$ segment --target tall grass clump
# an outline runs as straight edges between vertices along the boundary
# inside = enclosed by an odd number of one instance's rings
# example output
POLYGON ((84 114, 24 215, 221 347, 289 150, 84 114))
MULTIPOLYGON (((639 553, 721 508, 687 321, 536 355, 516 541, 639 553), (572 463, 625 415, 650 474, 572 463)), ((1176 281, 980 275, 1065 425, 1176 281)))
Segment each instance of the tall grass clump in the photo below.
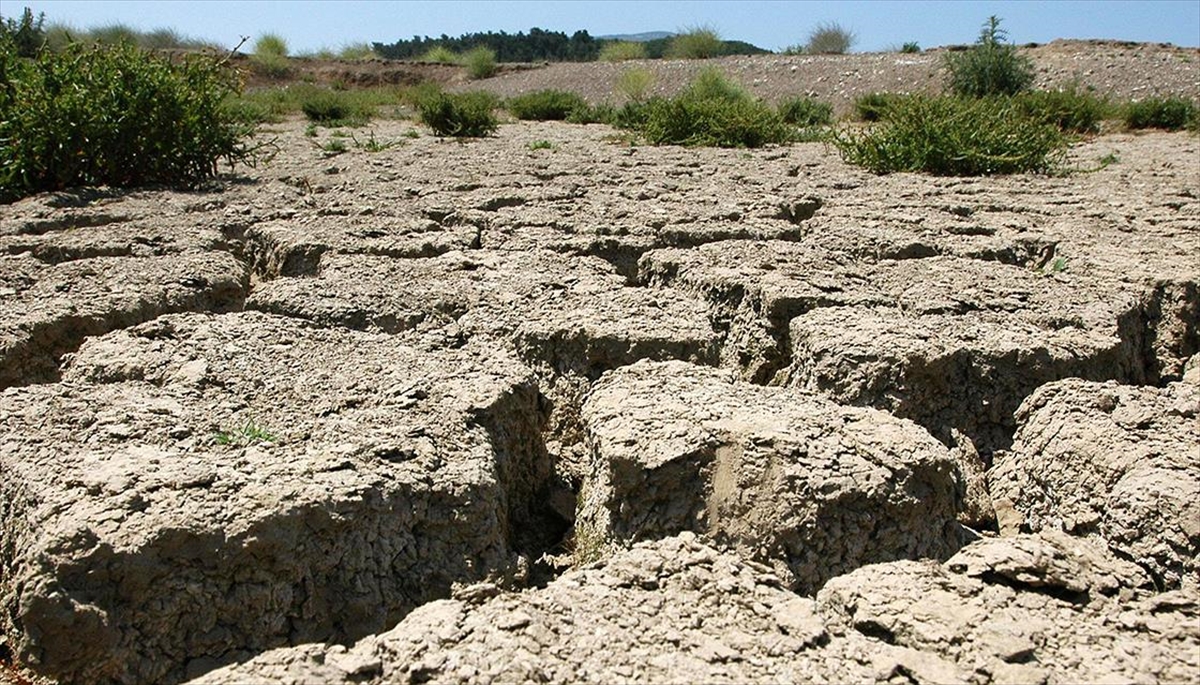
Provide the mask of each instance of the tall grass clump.
POLYGON ((353 61, 363 61, 377 58, 378 55, 370 44, 364 42, 362 43, 353 43, 342 47, 338 53, 337 57, 342 60, 353 61))
POLYGON ((468 75, 471 79, 482 79, 487 78, 495 74, 497 70, 496 53, 489 48, 481 46, 467 51, 462 57, 462 63, 466 67, 468 75))
POLYGON ((471 92, 459 94, 448 94, 439 90, 422 93, 416 103, 420 120, 439 136, 462 137, 483 137, 495 131, 499 125, 493 111, 497 104, 495 96, 484 92, 471 92))
POLYGON ((1065 89, 1057 91, 1030 91, 1016 95, 1016 103, 1019 109, 1032 118, 1055 126, 1064 132, 1080 134, 1099 133, 1101 123, 1111 111, 1111 107, 1107 101, 1073 85, 1065 89))
POLYGON ((685 32, 674 36, 670 41, 665 54, 667 58, 680 59, 705 59, 720 56, 724 50, 724 43, 714 28, 703 26, 692 28, 685 32))
POLYGON ((508 99, 504 106, 515 117, 522 120, 567 120, 573 113, 588 110, 588 104, 578 93, 549 89, 529 93, 508 99))
POLYGON ((1186 128, 1196 128, 1200 113, 1195 102, 1183 98, 1175 97, 1164 98, 1152 97, 1128 104, 1124 109, 1122 118, 1127 126, 1132 129, 1156 128, 1170 130, 1180 130, 1186 128))
POLYGON ((285 39, 275 34, 264 34, 258 38, 254 45, 251 63, 256 71, 271 78, 281 78, 287 76, 290 71, 290 66, 288 60, 288 49, 285 39))
POLYGON ((638 130, 651 144, 674 144, 690 146, 728 147, 760 147, 764 145, 789 142, 794 138, 795 129, 784 122, 776 110, 749 95, 744 89, 728 80, 718 69, 706 69, 699 74, 680 95, 672 99, 653 99, 640 104, 632 103, 618 113, 615 119, 618 126, 638 130))
POLYGON ((458 64, 461 58, 458 54, 446 47, 442 46, 436 46, 431 48, 420 57, 418 61, 429 63, 452 65, 458 64))
POLYGON ((833 141, 846 161, 880 174, 895 172, 925 172, 937 175, 971 176, 1050 171, 1062 161, 1068 140, 1057 127, 1030 116, 1012 98, 970 98, 910 96, 892 103, 885 122, 864 131, 845 129, 834 133, 833 141))
POLYGON ((995 95, 1012 95, 1029 89, 1034 79, 1034 68, 1031 60, 1018 54, 1015 46, 1007 42, 1007 33, 1000 28, 1000 18, 991 15, 985 23, 975 45, 964 51, 945 55, 945 64, 949 73, 949 89, 956 95, 979 98, 995 95))
POLYGON ((599 61, 608 62, 616 62, 634 60, 646 59, 647 55, 645 47, 642 43, 630 41, 614 41, 604 45, 600 52, 598 57, 599 61))
POLYGON ((622 95, 630 102, 641 102, 646 99, 654 82, 654 76, 652 72, 646 69, 638 68, 628 68, 621 72, 617 77, 614 88, 616 92, 622 95))
POLYGON ((0 200, 7 201, 38 192, 99 185, 130 187, 151 184, 192 185, 216 174, 218 162, 254 161, 254 151, 243 142, 253 127, 237 119, 223 103, 240 88, 237 75, 213 57, 189 56, 174 63, 126 43, 110 46, 68 45, 63 52, 42 51, 33 61, 19 57, 12 41, 0 40, 0 147, 0 200))
POLYGON ((836 23, 819 24, 809 35, 803 51, 810 54, 844 54, 848 52, 856 40, 855 34, 836 23))

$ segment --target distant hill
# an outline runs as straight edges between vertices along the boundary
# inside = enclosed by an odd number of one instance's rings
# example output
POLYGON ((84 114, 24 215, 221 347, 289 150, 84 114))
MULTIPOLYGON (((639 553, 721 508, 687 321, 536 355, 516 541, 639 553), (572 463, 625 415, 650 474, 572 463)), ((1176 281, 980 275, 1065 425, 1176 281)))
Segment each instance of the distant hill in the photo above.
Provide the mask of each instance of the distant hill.
POLYGON ((599 36, 597 38, 603 40, 625 41, 632 42, 646 42, 656 40, 669 38, 675 35, 674 33, 665 31, 653 31, 631 34, 619 34, 599 36))

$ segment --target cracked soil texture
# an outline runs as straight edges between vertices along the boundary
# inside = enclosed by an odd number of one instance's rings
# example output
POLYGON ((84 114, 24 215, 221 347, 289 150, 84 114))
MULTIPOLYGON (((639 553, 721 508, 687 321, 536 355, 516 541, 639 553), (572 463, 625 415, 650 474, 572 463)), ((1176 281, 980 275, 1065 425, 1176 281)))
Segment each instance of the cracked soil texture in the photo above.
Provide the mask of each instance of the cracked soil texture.
MULTIPOLYGON (((982 178, 869 175, 815 142, 745 151, 632 146, 607 126, 509 122, 485 140, 443 141, 412 122, 378 119, 369 128, 388 149, 325 153, 331 129, 309 138, 299 118, 262 128, 280 149, 274 160, 191 191, 88 189, 30 197, 0 210, 0 683, 487 682, 1193 682, 1200 679, 1200 442, 1200 138, 1191 133, 1111 132, 1074 143, 1068 164, 1091 172, 982 178)), ((1078 75, 1116 94, 1198 94, 1196 51, 1145 45, 1057 43, 1031 49, 1043 80, 1078 75)), ((879 90, 909 79, 889 55, 842 61, 775 57, 744 60, 766 78, 879 90), (879 83, 839 73, 876 60, 879 83)), ((498 90, 557 86, 560 74, 605 90, 604 64, 511 70, 482 85, 498 90)), ((662 62, 659 84, 673 82, 694 63, 662 62)))

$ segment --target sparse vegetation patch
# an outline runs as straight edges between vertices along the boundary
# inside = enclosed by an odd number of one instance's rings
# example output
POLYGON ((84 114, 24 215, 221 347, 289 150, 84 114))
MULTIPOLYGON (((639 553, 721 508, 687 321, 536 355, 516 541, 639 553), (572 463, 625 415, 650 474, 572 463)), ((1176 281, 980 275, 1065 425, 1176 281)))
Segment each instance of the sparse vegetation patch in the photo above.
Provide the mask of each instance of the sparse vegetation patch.
POLYGON ((833 140, 846 161, 865 167, 878 174, 902 171, 968 176, 1050 171, 1061 163, 1067 140, 1056 126, 1033 117, 1023 111, 1016 100, 1005 98, 971 99, 967 98, 911 96, 895 103, 889 108, 886 121, 864 131, 847 128, 835 133, 833 140))

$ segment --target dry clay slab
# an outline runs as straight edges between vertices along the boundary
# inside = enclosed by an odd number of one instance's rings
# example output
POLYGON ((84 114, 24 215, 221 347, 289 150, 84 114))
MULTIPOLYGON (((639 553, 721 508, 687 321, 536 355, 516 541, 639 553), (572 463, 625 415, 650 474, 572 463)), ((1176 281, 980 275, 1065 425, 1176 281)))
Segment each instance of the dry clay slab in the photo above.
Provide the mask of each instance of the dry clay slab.
POLYGON ((692 531, 707 533, 760 559, 783 566, 803 591, 813 591, 831 577, 869 563, 903 558, 946 557, 959 547, 956 519, 964 491, 959 467, 947 449, 919 426, 876 410, 840 406, 819 395, 734 381, 730 372, 678 362, 640 362, 604 375, 591 391, 581 413, 593 459, 582 492, 575 539, 582 550, 692 531))
POLYGON ((1016 416, 1019 426, 1012 450, 999 457, 987 477, 1003 530, 1063 530, 1078 535, 1098 535, 1116 551, 1144 566, 1164 588, 1200 582, 1200 383, 1178 382, 1163 388, 1087 382, 1071 379, 1043 386, 1022 404, 1016 416))
POLYGON ((195 683, 209 685, 311 683, 369 683, 573 682, 718 683, 778 682, 1053 683, 1120 681, 1190 682, 1200 676, 1197 594, 1181 592, 1157 594, 1142 589, 1149 579, 1134 566, 1114 559, 1106 550, 1063 535, 982 540, 967 547, 945 563, 904 560, 868 566, 831 581, 815 600, 785 591, 782 579, 766 568, 687 532, 677 536, 639 544, 606 560, 568 572, 545 587, 513 594, 484 583, 464 588, 452 599, 430 603, 411 613, 393 629, 350 646, 316 644, 273 650, 248 662, 209 673, 195 683))
POLYGON ((88 341, 75 356, 61 383, 8 389, 0 399, 0 612, 7 649, 36 673, 70 682, 172 682, 272 647, 319 640, 345 641, 385 629, 414 607, 448 594, 452 582, 477 580, 509 568, 537 513, 538 493, 551 468, 539 438, 546 417, 535 382, 527 368, 495 350, 424 350, 396 336, 315 328, 297 320, 250 312, 224 315, 175 315, 88 341))

